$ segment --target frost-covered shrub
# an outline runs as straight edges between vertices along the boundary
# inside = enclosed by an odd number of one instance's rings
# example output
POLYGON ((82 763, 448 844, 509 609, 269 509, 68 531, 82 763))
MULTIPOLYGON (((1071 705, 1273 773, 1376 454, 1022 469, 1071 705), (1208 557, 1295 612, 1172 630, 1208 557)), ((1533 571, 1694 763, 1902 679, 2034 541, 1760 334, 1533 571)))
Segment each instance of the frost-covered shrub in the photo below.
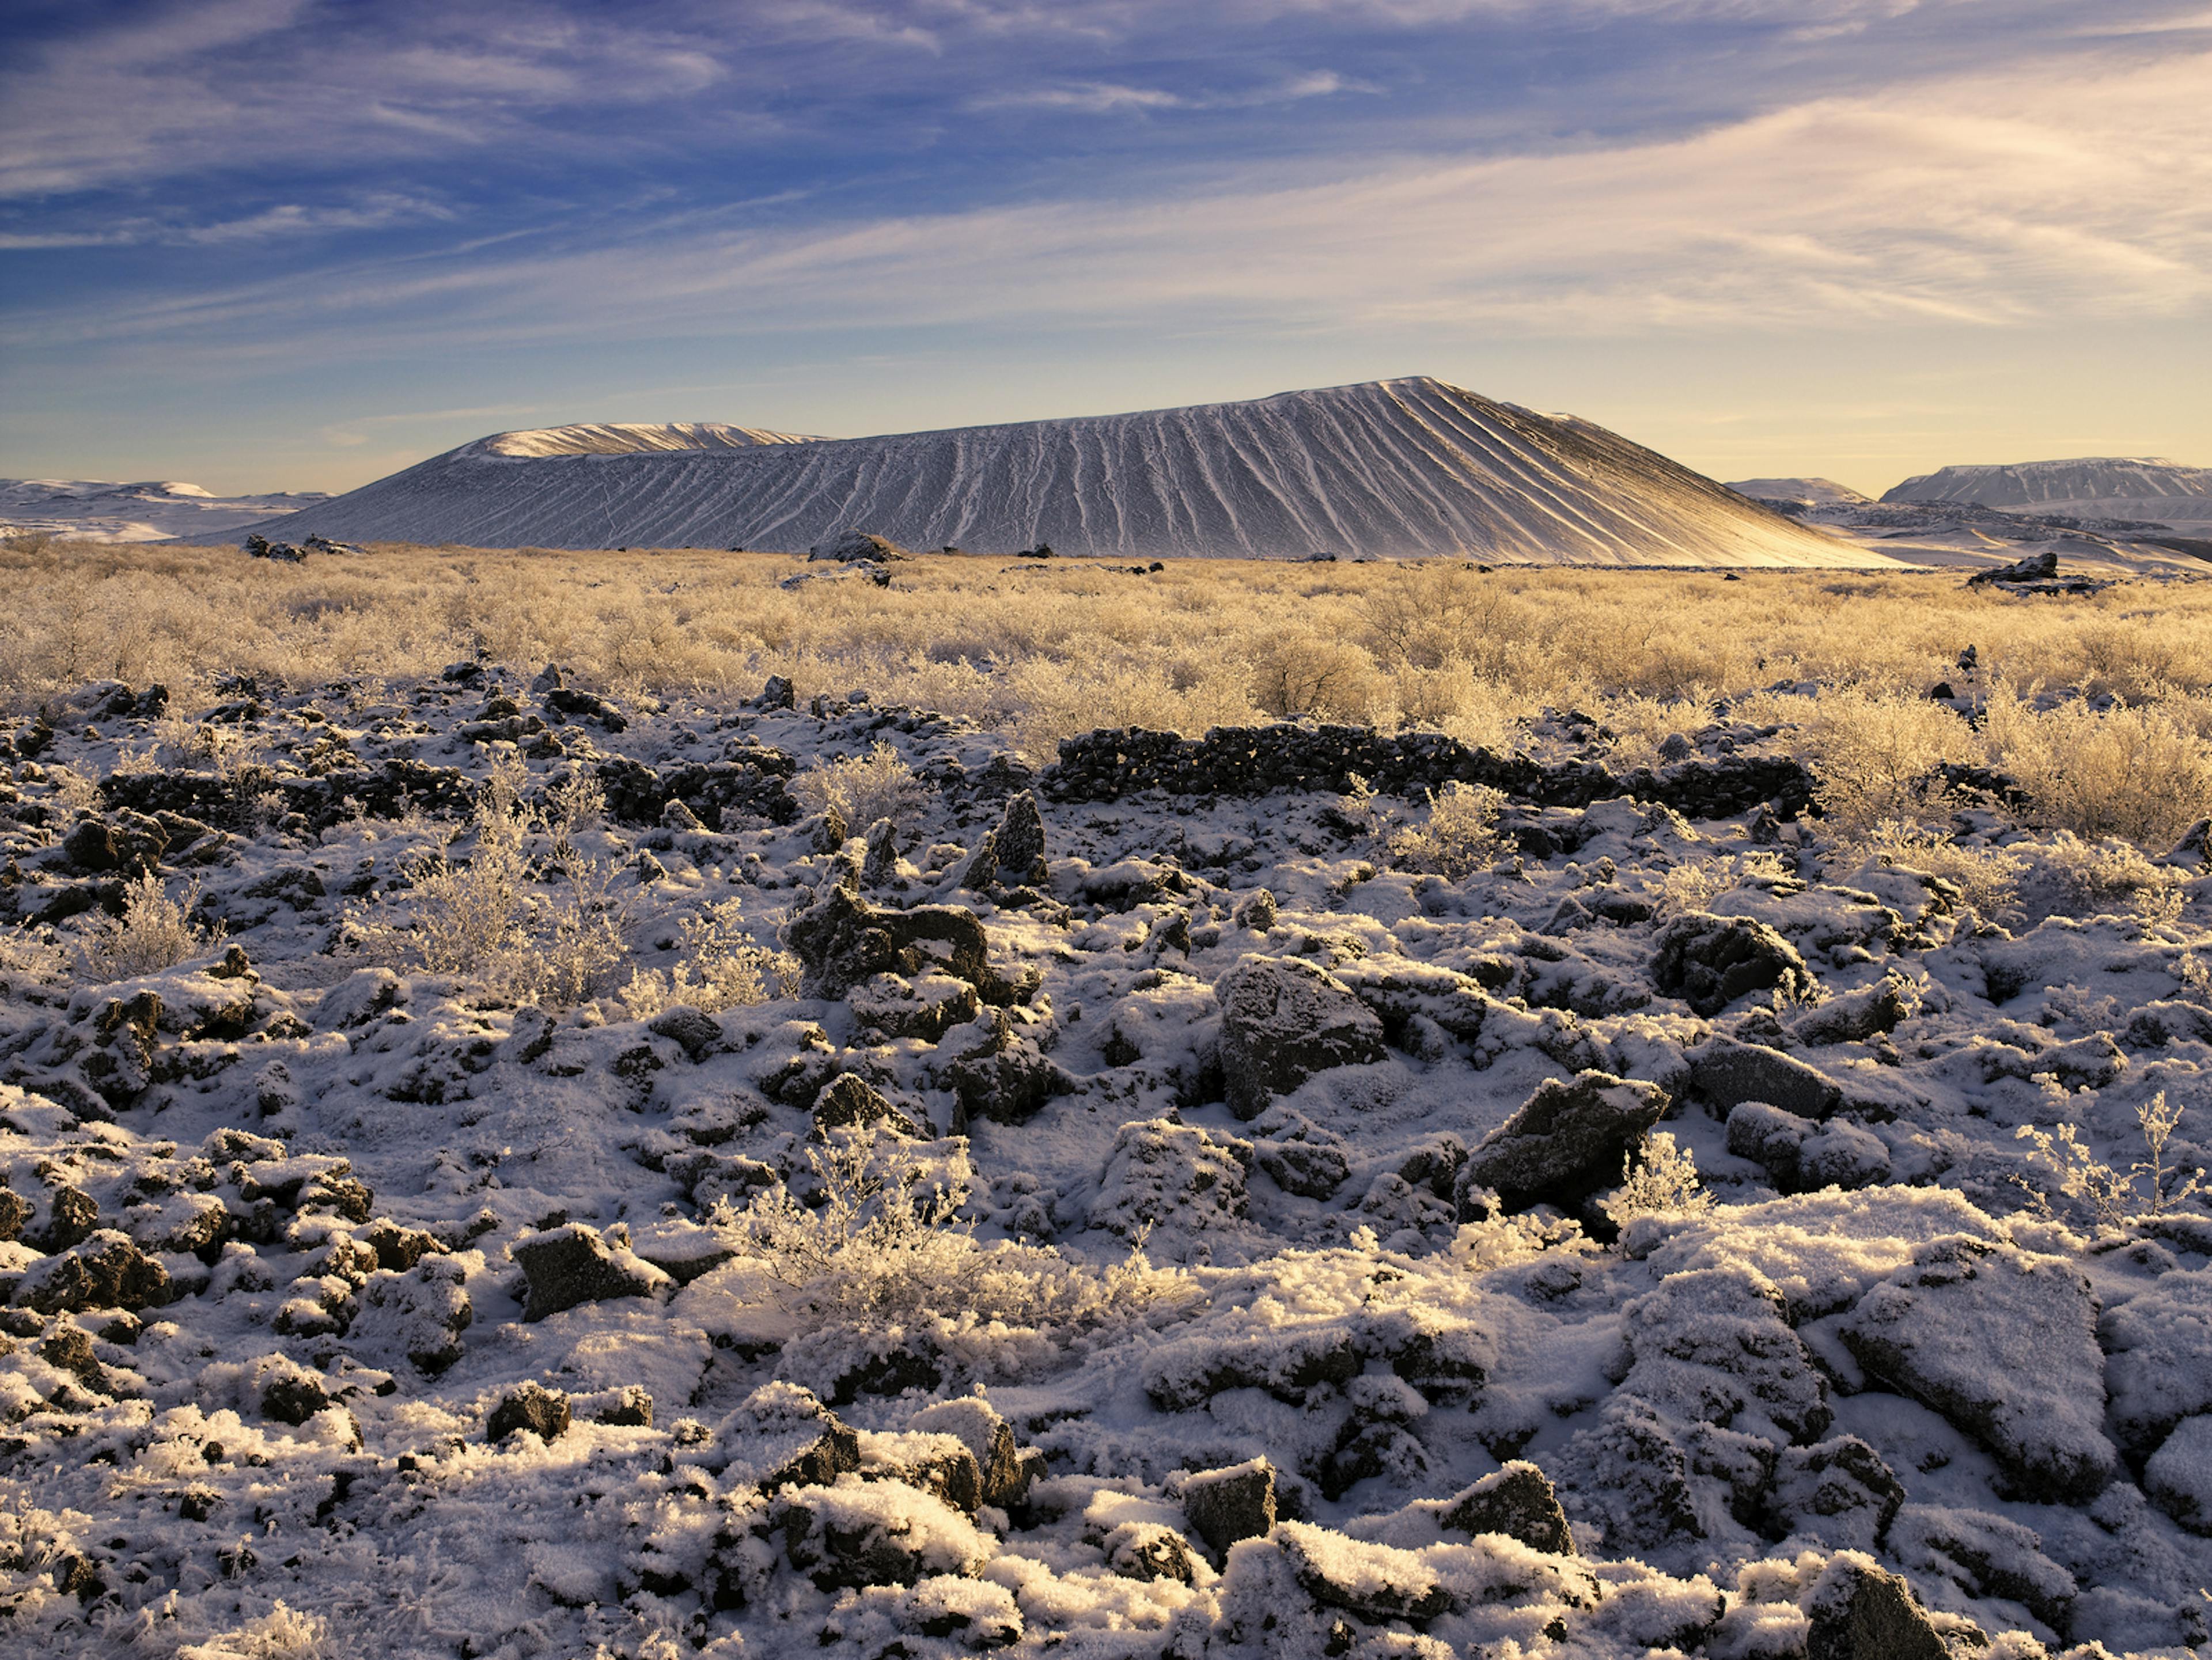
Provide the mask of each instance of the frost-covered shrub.
POLYGON ((1654 897, 1661 915, 1671 916, 1710 910, 1713 901, 1747 881, 1779 879, 1788 874, 1778 854, 1762 850, 1747 854, 1686 861, 1667 869, 1662 876, 1654 897))
POLYGON ((1622 1186, 1599 1203, 1614 1225, 1624 1228, 1637 1217, 1660 1213, 1703 1211, 1713 1207, 1713 1195, 1701 1189, 1699 1175, 1693 1158, 1668 1132, 1653 1132, 1645 1138, 1640 1166, 1632 1153, 1624 1159, 1622 1186))
POLYGON ((2186 898, 2186 873, 2151 860, 2132 842, 2112 836, 2094 843, 2062 830, 2047 846, 2038 850, 2039 863, 2061 878, 2079 903, 2087 906, 2125 905, 2153 926, 2170 926, 2179 920, 2186 898))
POLYGON ((2117 704, 2102 711, 2078 700, 2041 713, 2007 687, 1988 704, 1985 735, 1995 762, 2027 792, 2038 819, 2087 839, 2116 836, 2162 849, 2212 807, 2212 745, 2160 708, 2117 704))
POLYGON ((681 1003, 707 1013, 757 1004, 775 995, 788 994, 798 984, 800 970, 794 957, 759 946, 740 921, 740 901, 727 898, 682 918, 678 925, 687 958, 667 974, 657 970, 637 970, 621 993, 633 1018, 649 1019, 668 1006, 681 1003))
POLYGON ((149 870, 125 885, 122 917, 104 917, 81 939, 79 950, 86 975, 99 984, 156 972, 185 961, 206 949, 217 936, 192 921, 191 912, 198 897, 198 882, 189 884, 179 899, 169 897, 158 875, 149 870))
POLYGON ((1439 874, 1452 881, 1461 881, 1494 863, 1507 849, 1497 829, 1497 818, 1507 797, 1496 788, 1453 781, 1441 793, 1429 792, 1430 817, 1425 824, 1407 826, 1389 836, 1388 845, 1392 861, 1402 869, 1439 874))
POLYGON ((2060 1124, 2054 1134, 2025 1124, 2015 1132, 2015 1139, 2032 1143, 2031 1157, 2055 1177, 2058 1192, 2086 1207, 2102 1227, 2118 1228, 2139 1215, 2163 1216, 2195 1195, 2206 1172, 2202 1169, 2180 1169, 2170 1163, 2166 1146, 2183 1114, 2181 1105, 2170 1104, 2164 1089, 2137 1107, 2137 1120, 2144 1152, 2122 1173, 2096 1158, 2071 1124, 2060 1124))
POLYGON ((1920 823, 1947 812, 1938 768, 1945 763, 1969 763, 1979 757, 1977 736, 1948 705, 1923 697, 1836 687, 1813 702, 1802 717, 1800 739, 1825 815, 1836 829, 1847 834, 1868 830, 1887 821, 1920 823))
POLYGON ((895 820, 909 816, 929 797, 927 787, 891 745, 879 739, 865 756, 812 762, 792 780, 790 792, 815 812, 834 809, 848 826, 856 830, 886 817, 895 820))
POLYGON ((1384 689, 1373 661, 1361 648, 1302 626, 1272 631, 1250 644, 1249 660, 1252 700, 1263 710, 1278 716, 1304 714, 1324 720, 1370 721, 1384 689))
POLYGON ((328 1622, 317 1614, 291 1608, 280 1599, 267 1614, 204 1641, 185 1643, 176 1650, 177 1660, 318 1660, 328 1651, 325 1645, 329 1633, 328 1622))
POLYGON ((1008 1242, 981 1245, 961 1212, 973 1181, 963 1140, 948 1155, 927 1157, 913 1144, 864 1128, 836 1132, 805 1154, 818 1192, 811 1208, 782 1184, 758 1194, 741 1210, 720 1202, 709 1219, 743 1254, 760 1262, 787 1293, 787 1304, 817 1326, 851 1324, 876 1328, 949 1317, 969 1318, 1012 1329, 1073 1330, 1116 1323, 1183 1287, 1177 1273, 1154 1269, 1144 1257, 1141 1234, 1125 1264, 1100 1273, 1046 1248, 1008 1242))
POLYGON ((513 757, 493 769, 472 817, 475 848, 466 863, 456 863, 442 848, 413 860, 404 921, 386 920, 382 910, 355 917, 370 954, 409 962, 500 996, 530 999, 552 1007, 572 1006, 611 988, 619 969, 629 960, 626 907, 613 891, 616 871, 557 839, 550 885, 535 880, 528 840, 539 819, 521 803, 524 768, 513 757))

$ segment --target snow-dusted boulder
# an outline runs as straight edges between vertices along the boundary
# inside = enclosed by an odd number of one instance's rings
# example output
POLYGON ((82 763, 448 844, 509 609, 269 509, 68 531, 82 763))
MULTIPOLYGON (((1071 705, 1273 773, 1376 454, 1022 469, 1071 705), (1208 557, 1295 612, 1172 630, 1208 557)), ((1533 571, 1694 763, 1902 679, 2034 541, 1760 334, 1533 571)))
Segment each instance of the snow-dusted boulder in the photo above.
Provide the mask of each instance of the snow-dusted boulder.
POLYGON ((1222 1011, 1221 1065, 1231 1111, 1249 1121, 1264 1110, 1273 1096, 1288 1093, 1322 1071, 1382 1060, 1386 1051, 1382 1023, 1349 988, 1324 970, 1303 959, 1247 954, 1215 984, 1222 1011))
POLYGON ((110 1229, 95 1231, 64 1251, 33 1264, 15 1286, 12 1301, 47 1315, 110 1308, 136 1310, 167 1301, 170 1292, 169 1275, 161 1264, 148 1256, 124 1233, 110 1229))
POLYGON ((1841 1087, 1814 1067, 1777 1050, 1721 1037, 1700 1049, 1692 1058, 1690 1079, 1692 1091, 1723 1114, 1747 1101, 1764 1102, 1808 1121, 1826 1121, 1844 1104, 1841 1087))
POLYGON ((652 1295, 674 1286, 673 1280, 625 1248, 611 1245, 593 1229, 580 1224, 570 1224, 516 1241, 509 1253, 522 1268, 529 1286, 523 1319, 533 1323, 584 1303, 652 1295))
POLYGON ((1550 1481, 1535 1464, 1516 1459, 1444 1501, 1437 1517, 1440 1527, 1470 1535, 1504 1535, 1539 1551, 1557 1555, 1574 1555, 1576 1549, 1571 1530, 1550 1481))
POLYGON ((1873 1551, 1881 1546, 1906 1494, 1902 1482, 1874 1448, 1858 1437, 1844 1435, 1807 1446, 1785 1448, 1779 1456, 1767 1503, 1773 1526, 1782 1534, 1835 1548, 1873 1551))
POLYGON ((1970 1237, 1952 1236, 1916 1251, 1913 1262, 1869 1291, 1840 1326, 1842 1340, 1868 1373, 1918 1399, 1988 1448, 2027 1495, 2044 1502, 2086 1503, 2110 1481, 2118 1461, 2105 1432, 2104 1357, 2096 1341, 2098 1303, 2085 1277, 2064 1261, 1970 1237))
POLYGON ((1586 1069, 1571 1081, 1546 1080, 1510 1118, 1472 1151, 1458 1177, 1462 1216, 1478 1204, 1477 1189, 1493 1190, 1509 1212, 1548 1202, 1571 1211, 1600 1190, 1618 1184, 1624 1164, 1670 1104, 1667 1093, 1653 1085, 1586 1069))
POLYGON ((815 544, 809 549, 809 561, 880 563, 912 558, 910 551, 883 536, 849 527, 823 543, 815 544))
POLYGON ((1809 1625, 1803 1651, 1807 1660, 1953 1660, 1953 1653, 1904 1579, 1888 1572, 1863 1553, 1838 1553, 1803 1601, 1809 1625))
POLYGON ((793 1567, 808 1575, 819 1590, 890 1584, 910 1585, 934 1575, 971 1576, 992 1554, 991 1541, 972 1522, 943 1500, 896 1481, 869 1481, 848 1473, 832 1484, 795 1487, 780 1494, 769 1510, 769 1525, 782 1535, 785 1551, 793 1567))
POLYGON ((1692 912, 1675 918, 1661 931, 1650 970, 1653 982, 1662 994, 1680 997, 1699 1015, 1711 1018, 1737 998, 1777 988, 1793 996, 1810 995, 1818 985, 1799 951, 1771 926, 1756 921, 1692 912))
POLYGON ((2196 1533, 2212 1537, 2212 1415, 2197 1415, 2180 1421, 2147 1463, 2144 1473, 2145 1488, 2148 1495, 2185 1527, 2196 1533))
POLYGON ((1711 1268, 1674 1274, 1623 1308, 1624 1332, 1631 1359, 1620 1384, 1684 1423, 1708 1423, 1783 1445, 1817 1440, 1832 1419, 1822 1377, 1796 1334, 1787 1325, 1782 1295, 1765 1277, 1738 1268, 1711 1268))
POLYGON ((2126 1445, 2139 1456, 2154 1447, 2185 1418, 2212 1411, 2212 1268, 2191 1272, 2169 1272, 2128 1302, 2111 1310, 2103 1317, 2100 1334, 2109 1355, 2105 1371, 2112 1420, 2126 1445))
POLYGON ((1244 1219, 1249 1207, 1245 1178, 1254 1158, 1252 1143, 1165 1118, 1125 1123, 1117 1133, 1090 1215, 1091 1225, 1128 1237, 1148 1225, 1172 1231, 1199 1232, 1234 1225, 1244 1219))

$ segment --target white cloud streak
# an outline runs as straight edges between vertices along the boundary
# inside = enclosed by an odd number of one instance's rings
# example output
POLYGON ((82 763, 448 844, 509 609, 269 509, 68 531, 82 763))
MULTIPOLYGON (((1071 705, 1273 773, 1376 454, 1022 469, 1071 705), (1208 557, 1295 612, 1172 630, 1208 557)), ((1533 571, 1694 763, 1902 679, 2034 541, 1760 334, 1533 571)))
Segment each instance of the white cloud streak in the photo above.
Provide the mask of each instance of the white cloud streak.
POLYGON ((769 233, 701 234, 442 268, 422 262, 335 271, 308 289, 279 283, 178 296, 131 312, 88 311, 30 319, 17 340, 161 336, 216 339, 246 325, 269 350, 356 326, 382 351, 411 342, 643 337, 687 330, 725 337, 758 330, 1140 324, 1157 328, 1474 335, 1501 328, 1559 337, 1926 323, 1976 326, 2197 313, 2212 301, 2212 54, 2130 67, 2069 61, 1882 95, 1817 100, 1677 141, 1472 161, 1395 159, 1351 176, 1295 183, 1277 175, 1163 203, 1060 202, 769 233))

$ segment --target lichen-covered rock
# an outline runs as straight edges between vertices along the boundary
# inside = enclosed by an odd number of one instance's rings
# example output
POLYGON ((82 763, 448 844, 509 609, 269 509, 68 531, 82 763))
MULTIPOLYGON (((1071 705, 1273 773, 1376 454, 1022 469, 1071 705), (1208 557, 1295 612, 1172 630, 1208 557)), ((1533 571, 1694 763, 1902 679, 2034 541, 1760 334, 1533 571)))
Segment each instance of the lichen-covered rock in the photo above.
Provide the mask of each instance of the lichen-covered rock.
POLYGON ((1231 1546, 1243 1540, 1264 1536, 1275 1526, 1278 1512, 1274 1468, 1261 1456, 1235 1466, 1195 1473, 1185 1477, 1180 1493, 1184 1512, 1193 1529, 1218 1555, 1225 1555, 1231 1546))
POLYGON ((802 964, 807 996, 839 999, 873 975, 893 972, 910 978, 934 968, 974 985, 986 1002, 1007 1001, 1008 990, 989 967, 988 938, 981 921, 970 911, 953 906, 921 906, 907 910, 876 906, 838 885, 830 884, 814 903, 787 924, 786 942, 802 964))
POLYGON ((1117 1134, 1089 1215, 1091 1225, 1127 1237, 1149 1225, 1176 1231, 1195 1232, 1231 1225, 1245 1219, 1249 1204, 1245 1179, 1254 1158, 1252 1143, 1164 1118, 1125 1123, 1117 1134))
POLYGON ((1810 996, 1818 985, 1799 951, 1770 925, 1748 919, 1691 912, 1673 920, 1659 934, 1650 970, 1653 983, 1662 994, 1680 997, 1698 1014, 1710 1019, 1740 997, 1777 988, 1793 996, 1810 996))
POLYGON ((1804 1650, 1806 1660, 1952 1660, 1952 1653, 1903 1579, 1881 1569, 1871 1558, 1848 1551, 1837 1555, 1803 1602, 1810 1623, 1804 1650))
POLYGON ((1534 1463, 1516 1460, 1445 1500, 1437 1519, 1441 1527, 1471 1535, 1501 1534, 1549 1554, 1571 1555, 1577 1554, 1571 1529, 1550 1481, 1534 1463))
POLYGON ((89 1308, 136 1310, 167 1301, 171 1287, 169 1275, 161 1264, 149 1257, 121 1231, 100 1229, 64 1251, 33 1264, 17 1283, 12 1301, 47 1315, 77 1312, 89 1308))
POLYGON ((2150 1452, 2183 1418, 2212 1412, 2212 1269, 2166 1273, 2131 1299, 2104 1314, 2100 1335, 2108 1355, 2105 1376, 2111 1396, 2111 1416, 2125 1445, 2138 1456, 2150 1452))
POLYGON ((1242 1120, 1254 1118, 1278 1095, 1288 1093, 1322 1071, 1382 1060, 1387 1051, 1382 1022, 1347 987, 1322 969, 1303 959, 1247 954, 1215 985, 1222 1012, 1221 1065, 1231 1109, 1242 1120))
POLYGON ((510 1256, 522 1268, 529 1286, 523 1319, 536 1322, 584 1303, 651 1295, 674 1284, 669 1277, 624 1249, 610 1246, 595 1230, 581 1224, 571 1224, 520 1239, 510 1247, 510 1256))
POLYGON ((516 1432, 526 1430, 549 1443, 567 1432, 573 1420, 569 1397, 562 1392, 547 1389, 534 1382, 526 1382, 501 1396, 488 1415, 485 1439, 496 1444, 516 1432))
POLYGON ((2105 1435, 2104 1358, 2096 1341, 2098 1300, 2080 1271, 2063 1261, 1965 1236, 1948 1236, 1919 1249, 1911 1264, 1869 1290, 1840 1326, 1841 1337, 1862 1368, 1932 1408, 1988 1448, 2026 1496, 2039 1502, 2086 1503, 2106 1486, 2117 1468, 2118 1453, 2105 1435))
POLYGON ((799 1486, 780 1493, 769 1511, 769 1526, 781 1534, 787 1558, 822 1590, 877 1585, 913 1585, 927 1576, 975 1574, 991 1554, 990 1541, 969 1520, 940 1499, 896 1481, 866 1481, 848 1474, 830 1485, 799 1486))
POLYGON ((1903 1484, 1875 1450, 1856 1436, 1843 1435, 1808 1446, 1784 1448, 1778 1457, 1768 1505, 1774 1530, 1834 1548, 1873 1551, 1881 1546, 1906 1494, 1903 1484))
POLYGON ((1624 1164, 1670 1105, 1668 1093, 1653 1085, 1587 1069, 1571 1081, 1546 1080, 1510 1118, 1470 1152, 1457 1180, 1462 1216, 1470 1214, 1470 1197, 1481 1189, 1493 1191, 1510 1212, 1547 1202, 1572 1211, 1599 1191, 1619 1183, 1624 1164))

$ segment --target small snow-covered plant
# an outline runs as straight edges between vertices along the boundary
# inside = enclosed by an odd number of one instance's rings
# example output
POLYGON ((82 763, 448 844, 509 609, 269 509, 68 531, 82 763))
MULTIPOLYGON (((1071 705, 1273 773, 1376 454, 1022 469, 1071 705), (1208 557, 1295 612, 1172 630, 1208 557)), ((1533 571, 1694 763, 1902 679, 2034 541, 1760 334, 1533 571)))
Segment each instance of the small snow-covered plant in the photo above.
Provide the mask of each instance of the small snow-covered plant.
POLYGON ((753 1005, 790 993, 799 979, 799 965, 793 956, 761 947, 741 922, 741 902, 733 898, 718 902, 683 918, 678 926, 687 958, 667 974, 657 970, 637 970, 621 994, 634 1018, 648 1019, 672 1005, 684 1004, 705 1012, 753 1005))
POLYGON ((81 941, 79 950, 87 976, 99 984, 153 973, 179 964, 205 950, 220 934, 220 928, 211 933, 193 921, 191 914, 200 893, 198 880, 188 885, 179 899, 171 899, 158 875, 149 870, 125 885, 122 917, 103 917, 81 941))
POLYGON ((1904 820, 1890 819, 1876 824, 1855 840, 1851 848, 1881 861, 1939 878, 1957 886, 1965 906, 1977 915, 1994 921, 2012 910, 2020 885, 2030 867, 2027 858, 1998 848, 1964 846, 1946 835, 1904 820))
POLYGON ((1381 836, 1389 830, 1393 811, 1371 783, 1358 772, 1348 773, 1348 788, 1337 797, 1336 809, 1340 817, 1360 834, 1370 836, 1381 836))
POLYGON ((1695 1160, 1688 1150, 1679 1146, 1670 1132, 1653 1132, 1645 1138, 1640 1167, 1633 1152, 1624 1157, 1623 1185, 1599 1202, 1607 1217, 1620 1228, 1642 1215, 1671 1212, 1700 1212, 1712 1207, 1714 1196, 1702 1189, 1695 1160))
POLYGON ((2193 951, 2184 952, 2175 963, 2173 970, 2182 987, 2200 1002, 2212 1002, 2212 965, 2193 951))
POLYGON ((847 825, 857 830, 883 818, 908 818, 927 798, 927 789, 890 743, 878 739, 866 756, 842 757, 826 762, 817 759, 792 779, 791 793, 816 812, 834 808, 847 825))
POLYGON ((596 774, 578 770, 550 786, 546 792, 543 817, 557 859, 565 859, 573 854, 575 837, 599 827, 607 806, 605 787, 596 774))
POLYGON ((363 940, 373 954, 414 961, 428 972, 452 976, 500 996, 532 998, 555 1007, 574 1006, 611 988, 616 973, 629 958, 627 908, 612 889, 617 872, 606 863, 586 858, 572 846, 556 853, 542 892, 528 848, 535 819, 520 799, 527 769, 512 755, 494 765, 471 821, 476 847, 465 863, 457 863, 444 847, 411 861, 408 922, 362 919, 363 940))
POLYGON ((1424 824, 1407 826, 1390 836, 1388 845, 1393 861, 1401 868, 1437 874, 1458 882, 1492 865, 1506 852, 1506 843, 1497 830, 1497 818, 1507 798, 1498 788, 1453 781, 1441 793, 1429 792, 1430 818, 1424 824))
POLYGON ((2167 1142, 2180 1120, 2183 1108, 2170 1104, 2163 1089, 2137 1108, 2137 1118, 2145 1152, 2123 1174, 2094 1156, 2072 1124, 2061 1123, 2054 1133, 2023 1124, 2015 1137, 2032 1143, 2031 1155, 2057 1176, 2058 1192, 2087 1207, 2101 1227, 2118 1229, 2139 1215, 2163 1216, 2197 1194, 2206 1172, 2202 1168, 2183 1171, 2168 1164, 2167 1142), (2148 1200, 2141 1189, 2145 1180, 2150 1188, 2148 1200))
POLYGON ((837 1131, 805 1153, 817 1191, 811 1207, 782 1185, 757 1195, 742 1211, 720 1200, 707 1219, 786 1289, 793 1309, 819 1324, 873 1324, 944 1317, 1000 1323, 1011 1329, 1088 1329, 1113 1323, 1186 1289, 1182 1275, 1150 1265, 1139 1237, 1124 1264, 1102 1272, 1062 1257, 1050 1248, 1010 1242, 979 1245, 961 1211, 973 1181, 963 1141, 951 1156, 928 1156, 915 1145, 865 1128, 837 1131))
POLYGON ((0 928, 0 992, 12 993, 25 986, 57 983, 67 976, 68 959, 65 952, 46 933, 21 927, 0 928))
POLYGON ((2046 866, 2060 876, 2083 905, 2124 905, 2152 926, 2177 921, 2186 901, 2182 890, 2187 879, 2182 872, 2154 862, 2130 842, 2112 836, 2093 843, 2062 830, 2040 855, 2046 866))
POLYGON ((96 782, 65 765, 56 765, 46 769, 47 781, 65 809, 79 817, 95 816, 104 809, 104 799, 96 782))
POLYGON ((325 1653, 329 1631, 327 1621, 319 1616, 292 1608, 280 1599, 266 1614, 206 1640, 185 1644, 176 1651, 177 1660, 317 1660, 325 1653))

